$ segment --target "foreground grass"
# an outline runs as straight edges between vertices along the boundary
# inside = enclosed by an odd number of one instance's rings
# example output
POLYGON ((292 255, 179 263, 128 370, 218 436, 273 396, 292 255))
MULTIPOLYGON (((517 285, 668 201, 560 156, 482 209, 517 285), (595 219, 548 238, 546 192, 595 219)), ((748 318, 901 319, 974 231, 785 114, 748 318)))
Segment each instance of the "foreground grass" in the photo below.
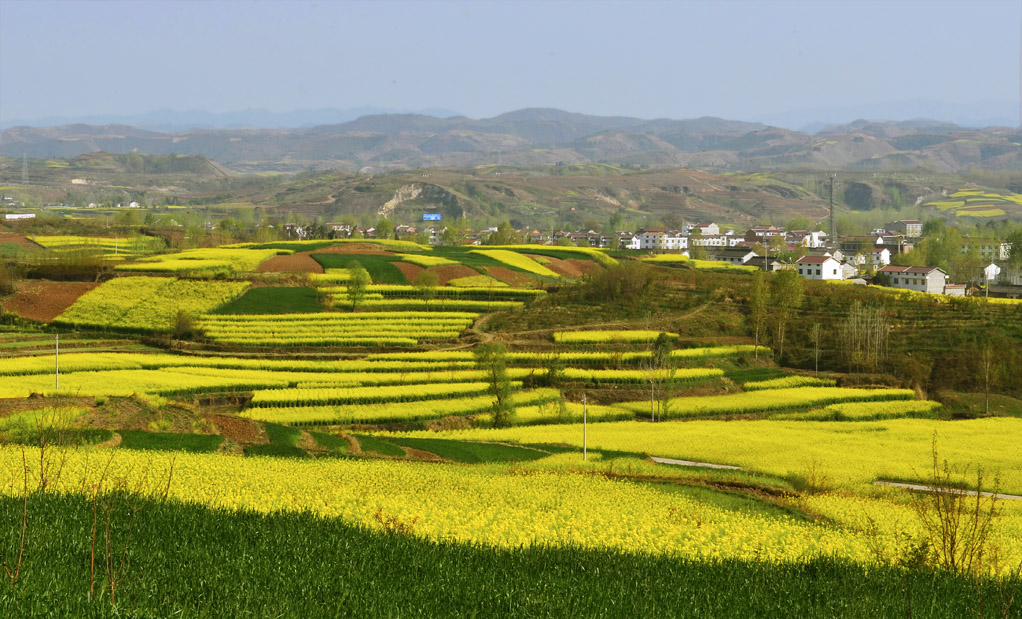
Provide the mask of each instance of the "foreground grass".
MULTIPOLYGON (((91 502, 78 498, 34 494, 29 503, 29 527, 22 570, 17 582, 0 581, 0 612, 7 616, 457 616, 863 617, 903 617, 908 612, 918 617, 1000 616, 998 583, 927 571, 864 567, 827 559, 779 565, 732 560, 704 562, 571 549, 530 548, 503 550, 446 542, 430 543, 396 531, 371 531, 302 514, 258 514, 207 509, 173 502, 144 504, 136 517, 122 577, 111 606, 100 529, 94 602, 89 601, 89 566, 93 514, 91 502)), ((0 500, 0 555, 8 563, 16 559, 21 503, 16 498, 0 500)), ((109 501, 114 548, 121 548, 130 521, 124 500, 109 501)))

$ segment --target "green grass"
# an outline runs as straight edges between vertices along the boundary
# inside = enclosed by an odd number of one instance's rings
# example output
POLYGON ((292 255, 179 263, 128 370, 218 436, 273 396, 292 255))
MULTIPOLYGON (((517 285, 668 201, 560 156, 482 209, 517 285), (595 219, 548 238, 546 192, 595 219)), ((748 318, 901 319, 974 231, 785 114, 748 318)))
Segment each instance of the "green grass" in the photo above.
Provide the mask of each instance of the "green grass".
MULTIPOLYGON (((939 572, 863 566, 822 558, 803 564, 772 564, 732 560, 704 562, 586 550, 536 547, 504 550, 448 542, 431 543, 410 535, 363 529, 309 515, 279 513, 266 516, 170 503, 145 503, 132 522, 122 501, 106 502, 112 507, 111 530, 116 545, 124 541, 129 523, 133 526, 126 562, 114 605, 110 605, 101 527, 97 542, 96 596, 89 602, 89 562, 93 516, 92 503, 82 497, 35 494, 29 501, 27 542, 19 581, 0 586, 0 612, 7 617, 166 617, 335 617, 340 616, 477 617, 864 617, 892 618, 909 616, 946 618, 999 616, 997 583, 939 572)), ((5 561, 14 562, 19 528, 11 524, 0 532, 0 551, 5 561)), ((0 499, 0 523, 20 523, 22 502, 15 498, 0 499)))
POLYGON ((245 447, 244 452, 245 456, 260 456, 306 458, 310 457, 308 453, 295 445, 301 437, 301 431, 288 426, 264 422, 263 425, 270 444, 253 445, 245 447))
POLYGON ((134 430, 118 430, 117 432, 122 438, 121 447, 128 449, 170 451, 203 452, 215 452, 224 440, 222 436, 214 435, 167 433, 159 433, 134 430))
MULTIPOLYGON (((984 416, 986 409, 985 397, 983 393, 963 393, 959 392, 949 393, 939 393, 937 398, 944 406, 947 412, 956 417, 971 417, 984 416)), ((993 393, 989 395, 990 401, 990 415, 1022 417, 1022 399, 1018 399, 993 393)))
POLYGON ((390 457, 401 458, 405 457, 405 451, 396 445, 388 441, 382 440, 376 437, 364 435, 353 435, 359 444, 362 451, 390 457))
POLYGON ((347 439, 331 434, 320 432, 310 431, 309 433, 319 447, 326 450, 331 454, 347 454, 350 448, 350 445, 347 439))
POLYGON ((316 290, 310 287, 260 287, 249 289, 240 297, 221 307, 213 313, 220 314, 275 314, 308 313, 322 312, 323 308, 319 302, 316 290))
POLYGON ((406 277, 392 262, 399 261, 397 256, 390 255, 368 254, 312 253, 311 257, 321 264, 325 269, 340 268, 347 268, 353 262, 358 262, 369 274, 374 284, 409 284, 406 277))
POLYGON ((536 460, 551 455, 552 451, 502 444, 436 439, 404 438, 388 438, 387 442, 396 445, 424 451, 454 462, 467 463, 500 462, 518 462, 536 460))

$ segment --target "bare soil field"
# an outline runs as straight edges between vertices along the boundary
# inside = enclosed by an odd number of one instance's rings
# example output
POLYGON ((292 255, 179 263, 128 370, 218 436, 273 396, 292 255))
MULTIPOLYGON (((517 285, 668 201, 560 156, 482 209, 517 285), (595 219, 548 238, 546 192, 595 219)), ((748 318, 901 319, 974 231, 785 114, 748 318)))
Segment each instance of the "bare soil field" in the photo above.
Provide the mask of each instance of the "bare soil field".
POLYGON ((446 285, 450 280, 459 278, 476 276, 480 274, 475 270, 464 265, 444 265, 430 268, 428 270, 437 274, 440 285, 446 285))
POLYGON ((19 283, 17 292, 3 301, 2 305, 4 310, 14 313, 24 318, 44 322, 50 322, 58 316, 84 294, 98 286, 96 282, 63 282, 36 281, 19 283))
POLYGON ((512 287, 532 287, 536 282, 530 277, 520 272, 514 271, 505 267, 494 267, 488 267, 488 274, 512 287))
POLYGON ((301 273, 324 273, 323 267, 311 257, 309 251, 297 254, 276 256, 261 263, 258 267, 257 271, 264 272, 301 273))
POLYGON ((415 278, 425 270, 424 267, 410 263, 398 261, 398 262, 391 263, 401 271, 410 284, 414 282, 415 278))

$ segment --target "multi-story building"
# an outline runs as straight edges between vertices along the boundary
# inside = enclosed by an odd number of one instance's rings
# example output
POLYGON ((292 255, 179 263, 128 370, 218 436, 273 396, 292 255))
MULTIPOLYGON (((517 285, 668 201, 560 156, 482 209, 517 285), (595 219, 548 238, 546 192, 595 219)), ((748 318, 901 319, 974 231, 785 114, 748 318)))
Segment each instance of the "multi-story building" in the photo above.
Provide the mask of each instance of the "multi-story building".
POLYGON ((934 294, 944 294, 948 279, 948 275, 938 267, 924 267, 887 265, 877 271, 887 276, 892 287, 934 294))

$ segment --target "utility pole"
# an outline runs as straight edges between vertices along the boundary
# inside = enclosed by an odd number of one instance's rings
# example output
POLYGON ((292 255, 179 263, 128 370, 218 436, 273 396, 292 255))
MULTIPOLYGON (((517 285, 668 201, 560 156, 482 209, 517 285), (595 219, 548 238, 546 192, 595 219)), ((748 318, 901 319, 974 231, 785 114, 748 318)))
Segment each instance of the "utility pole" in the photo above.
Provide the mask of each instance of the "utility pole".
POLYGON ((59 334, 55 334, 55 381, 56 391, 59 392, 59 334))
POLYGON ((583 458, 585 462, 587 459, 587 400, 586 395, 587 394, 583 393, 583 426, 584 430, 583 443, 583 458))

